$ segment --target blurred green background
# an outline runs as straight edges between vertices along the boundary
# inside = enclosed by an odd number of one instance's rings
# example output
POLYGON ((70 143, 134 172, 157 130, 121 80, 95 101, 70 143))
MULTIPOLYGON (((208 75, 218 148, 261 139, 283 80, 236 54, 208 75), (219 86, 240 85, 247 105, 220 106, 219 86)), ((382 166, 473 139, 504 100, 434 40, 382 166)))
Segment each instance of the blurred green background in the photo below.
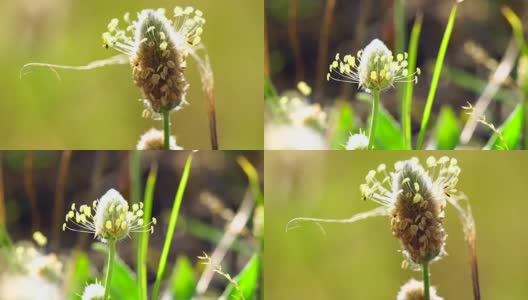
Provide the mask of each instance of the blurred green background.
MULTIPOLYGON (((359 187, 368 171, 383 163, 392 167, 394 162, 416 156, 422 161, 430 155, 438 157, 445 155, 456 157, 462 170, 458 188, 469 196, 472 206, 477 228, 477 248, 480 271, 481 293, 484 299, 525 299, 528 292, 528 267, 525 214, 528 207, 525 171, 528 167, 528 152, 510 152, 506 153, 473 151, 455 152, 396 151, 376 152, 322 152, 304 151, 291 152, 267 151, 265 159, 266 224, 265 280, 267 299, 395 299, 401 285, 412 277, 421 280, 421 273, 401 269, 402 254, 398 252, 400 243, 391 235, 389 219, 385 217, 372 218, 351 224, 324 224, 325 236, 314 223, 303 223, 300 228, 285 233, 287 221, 296 217, 348 218, 357 213, 375 208, 377 204, 361 201, 359 187)), ((452 206, 448 206, 445 223, 448 236, 446 248, 448 256, 431 265, 432 283, 437 287, 439 295, 447 299, 473 299, 468 254, 458 216, 452 206)))
MULTIPOLYGON (((221 149, 262 149, 263 107, 261 98, 263 65, 261 60, 263 45, 263 0, 236 0, 228 1, 207 0, 157 1, 125 1, 11 0, 0 2, 0 64, 2 68, 0 79, 0 147, 6 149, 134 149, 141 134, 151 127, 161 128, 161 122, 141 118, 143 104, 138 101, 142 94, 132 81, 131 69, 128 65, 111 66, 89 71, 59 71, 62 80, 58 80, 54 73, 44 68, 38 69, 20 80, 19 71, 24 64, 31 62, 43 62, 70 65, 79 65, 116 55, 116 51, 103 49, 101 35, 112 18, 121 18, 128 10, 132 16, 141 9, 163 7, 170 11, 176 6, 192 5, 202 10, 207 21, 202 40, 208 49, 214 73, 219 145, 221 149)), ((188 92, 189 107, 172 115, 172 133, 177 137, 177 143, 187 149, 210 149, 208 122, 205 101, 195 63, 190 57, 186 74, 191 86, 188 92)))

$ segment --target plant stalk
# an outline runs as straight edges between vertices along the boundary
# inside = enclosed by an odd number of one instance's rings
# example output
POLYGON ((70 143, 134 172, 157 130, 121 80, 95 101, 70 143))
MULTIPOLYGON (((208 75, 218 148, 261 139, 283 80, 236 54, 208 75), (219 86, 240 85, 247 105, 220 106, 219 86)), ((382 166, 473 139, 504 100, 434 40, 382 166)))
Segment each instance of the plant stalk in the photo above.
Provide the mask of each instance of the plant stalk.
POLYGON ((369 150, 373 150, 374 146, 375 133, 376 129, 378 116, 379 106, 380 91, 378 90, 373 90, 372 114, 371 117, 370 124, 369 137, 368 148, 369 150))
POLYGON ((423 275, 424 291, 424 300, 430 300, 430 279, 429 268, 429 264, 430 263, 426 262, 422 264, 423 275))
POLYGON ((108 242, 108 246, 109 250, 108 255, 108 260, 106 277, 105 282, 105 291, 103 299, 106 300, 108 299, 109 295, 113 267, 114 263, 116 248, 116 241, 109 238, 108 242))
POLYGON ((163 110, 162 115, 163 113, 163 119, 164 139, 163 141, 164 145, 164 150, 170 150, 169 144, 170 140, 170 126, 169 111, 167 110, 163 110))

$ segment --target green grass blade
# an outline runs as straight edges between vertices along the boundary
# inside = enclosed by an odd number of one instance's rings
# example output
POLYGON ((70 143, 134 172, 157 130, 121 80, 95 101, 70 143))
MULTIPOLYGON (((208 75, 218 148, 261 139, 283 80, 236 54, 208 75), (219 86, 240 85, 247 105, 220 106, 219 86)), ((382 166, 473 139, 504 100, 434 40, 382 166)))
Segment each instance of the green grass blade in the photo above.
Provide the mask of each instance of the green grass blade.
POLYGON ((416 148, 418 151, 422 149, 429 120, 440 76, 444 62, 445 56, 448 46, 452 31, 453 31, 455 19, 459 1, 453 7, 451 11, 438 54, 428 95, 422 119, 421 126, 416 148))
POLYGON ((196 277, 190 261, 186 256, 179 256, 174 268, 172 277, 171 282, 171 287, 172 295, 173 299, 182 300, 191 300, 195 292, 195 288, 197 283, 196 277))
POLYGON ((267 99, 277 98, 278 96, 277 92, 270 79, 265 73, 264 76, 264 97, 265 101, 267 99))
POLYGON ((260 260, 258 255, 254 255, 239 274, 234 279, 241 291, 239 291, 232 285, 234 284, 229 284, 222 296, 221 299, 231 300, 232 299, 240 299, 240 293, 242 293, 244 299, 249 300, 253 299, 257 287, 258 281, 260 264, 260 260))
POLYGON ((257 171, 254 167, 245 157, 241 156, 238 158, 238 162, 248 178, 251 190, 255 198, 257 205, 263 205, 263 196, 260 188, 260 184, 257 171))
POLYGON ((453 150, 458 145, 461 131, 461 128, 457 118, 454 112, 450 106, 444 105, 446 106, 442 106, 438 119, 436 127, 437 150, 453 150))
POLYGON ((523 107, 520 103, 511 114, 508 118, 498 130, 501 134, 504 140, 500 139, 495 133, 489 140, 484 149, 489 150, 513 150, 518 149, 520 144, 522 128, 523 120, 523 107))
POLYGON ((523 27, 522 21, 521 20, 508 6, 504 5, 501 9, 503 14, 512 27, 515 38, 520 49, 523 54, 524 55, 528 55, 528 47, 524 38, 523 27))
MULTIPOLYGON (((141 232, 139 237, 138 258, 138 270, 137 270, 139 281, 139 299, 144 300, 148 300, 147 275, 147 253, 149 237, 150 232, 141 232)), ((150 170, 147 180, 144 197, 144 214, 143 216, 144 224, 148 224, 151 220, 153 201, 153 197, 155 185, 157 177, 157 165, 153 165, 150 170)))
MULTIPOLYGON (((414 82, 411 81, 406 83, 405 88, 403 100, 402 126, 404 135, 404 143, 407 150, 412 150, 411 117, 411 112, 413 93, 414 86, 414 82)), ((409 70, 416 70, 418 47, 422 24, 423 20, 423 16, 421 14, 417 16, 412 29, 411 34, 409 45, 409 56, 408 60, 409 64, 409 70)))
POLYGON ((157 300, 158 299, 161 283, 161 281, 165 271, 167 260, 174 233, 183 196, 189 177, 190 173, 190 169, 192 161, 192 152, 188 157, 186 162, 175 198, 169 222, 167 233, 159 263, 154 287, 152 297, 153 300, 157 300))

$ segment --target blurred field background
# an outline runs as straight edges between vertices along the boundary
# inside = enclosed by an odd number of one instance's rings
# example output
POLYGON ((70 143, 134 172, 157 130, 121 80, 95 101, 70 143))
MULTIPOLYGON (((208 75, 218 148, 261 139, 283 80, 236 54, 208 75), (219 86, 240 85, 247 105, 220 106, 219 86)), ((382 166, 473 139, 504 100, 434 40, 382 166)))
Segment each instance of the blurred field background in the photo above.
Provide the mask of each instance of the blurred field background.
MULTIPOLYGON (((157 218, 158 222, 149 240, 147 261, 149 286, 154 282, 174 199, 186 160, 189 155, 187 151, 5 151, 0 153, 0 225, 5 225, 13 242, 30 241, 33 233, 38 230, 48 237, 49 244, 43 249, 43 253, 55 253, 64 261, 81 252, 90 258, 91 266, 88 271, 92 277, 96 269, 102 270, 105 256, 90 248, 95 242, 93 235, 62 230, 63 219, 73 202, 77 205, 90 204, 111 188, 118 190, 130 203, 135 203, 138 197, 142 201, 150 168, 157 164, 157 178, 154 190, 152 216, 157 218)), ((244 156, 256 169, 262 185, 263 156, 261 151, 200 151, 195 153, 188 183, 183 198, 167 264, 166 279, 171 273, 177 258, 187 257, 197 277, 205 266, 199 263, 197 257, 206 253, 211 254, 224 234, 224 229, 238 210, 248 188, 248 178, 236 160, 244 156)), ((223 264, 224 270, 235 276, 258 248, 258 240, 251 235, 251 217, 243 232, 230 247, 223 264)), ((131 269, 135 271, 137 235, 117 243, 118 253, 131 269)), ((223 290, 227 284, 223 278, 214 276, 210 290, 223 290)), ((60 288, 66 291, 70 278, 67 271, 73 266, 65 264, 64 286, 60 288)), ((5 262, 0 254, 0 265, 5 262)), ((8 270, 0 268, 2 273, 8 270)))
MULTIPOLYGON (((366 120, 370 110, 370 103, 360 100, 357 84, 325 81, 328 68, 337 53, 354 55, 375 38, 382 39, 395 54, 397 47, 395 21, 403 23, 404 32, 403 41, 407 46, 414 21, 418 15, 423 14, 423 23, 418 47, 417 66, 423 70, 414 91, 411 113, 413 137, 418 133, 430 85, 434 65, 451 8, 456 1, 373 0, 344 1, 340 0, 265 0, 266 36, 265 66, 271 81, 281 95, 291 95, 296 90, 297 82, 303 80, 314 89, 309 99, 309 103, 319 103, 325 109, 333 105, 339 107, 342 102, 349 103, 353 106, 355 128, 366 128, 366 120), (404 5, 402 14, 396 14, 394 10, 398 2, 404 5), (358 125, 358 118, 365 122, 358 125)), ((501 12, 502 5, 508 5, 521 19, 526 33, 526 21, 528 17, 528 2, 524 0, 476 0, 462 2, 459 6, 453 31, 447 52, 434 103, 432 116, 428 132, 429 137, 437 124, 437 116, 443 107, 449 110, 449 117, 453 116, 455 127, 462 127, 469 117, 461 107, 470 103, 475 104, 484 89, 497 65, 504 56, 512 35, 511 27, 501 12)), ((486 111, 486 118, 498 127, 502 124, 522 97, 514 84, 517 72, 515 64, 511 76, 506 80, 486 111)), ((390 90, 382 94, 382 104, 396 120, 400 120, 400 104, 398 94, 404 90, 400 88, 390 90)), ((491 135, 489 128, 479 125, 469 147, 481 147, 491 135)), ((406 47, 399 52, 407 51, 406 47)))
MULTIPOLYGON (((348 218, 357 213, 373 209, 377 204, 361 201, 359 188, 369 170, 374 169, 381 163, 385 163, 392 168, 394 162, 416 156, 422 161, 431 155, 438 157, 445 155, 457 158, 462 169, 458 189, 466 193, 471 202, 477 230, 477 248, 480 271, 481 294, 483 299, 525 299, 528 292, 528 259, 524 251, 528 245, 525 238, 528 227, 525 222, 528 203, 525 171, 528 167, 528 154, 523 152, 504 153, 424 151, 347 152, 267 151, 265 159, 266 220, 267 224, 265 260, 266 297, 270 299, 309 299, 313 300, 334 299, 395 299, 400 287, 412 277, 421 280, 421 273, 401 269, 402 256, 399 252, 399 242, 391 235, 389 219, 385 217, 376 217, 350 224, 322 224, 326 232, 324 236, 315 224, 305 223, 298 228, 285 233, 286 223, 295 217, 348 218)), ((452 206, 448 206, 445 223, 448 236, 446 248, 448 256, 431 265, 432 283, 444 299, 473 299, 467 249, 458 216, 452 206)))
MULTIPOLYGON (((126 1, 10 0, 0 2, 0 63, 2 70, 0 77, 0 147, 6 149, 135 149, 139 136, 151 127, 162 128, 161 122, 142 118, 143 104, 139 102, 141 94, 132 81, 131 67, 127 65, 110 66, 90 71, 72 71, 60 70, 61 81, 49 70, 43 67, 20 79, 19 70, 25 64, 31 62, 43 62, 70 65, 80 65, 119 54, 114 50, 107 50, 102 47, 101 35, 112 18, 121 18, 127 10, 133 16, 142 9, 163 7, 172 12, 173 7, 191 5, 202 10, 207 21, 202 40, 208 49, 214 73, 218 134, 220 149, 261 149, 263 128, 262 85, 262 61, 254 59, 262 57, 263 7, 262 0, 251 1, 237 0, 227 2, 214 0, 150 1, 126 1)), ((172 133, 177 137, 177 143, 187 149, 210 149, 207 113, 199 76, 194 62, 189 58, 186 74, 191 85, 187 95, 190 106, 172 115, 172 133)))

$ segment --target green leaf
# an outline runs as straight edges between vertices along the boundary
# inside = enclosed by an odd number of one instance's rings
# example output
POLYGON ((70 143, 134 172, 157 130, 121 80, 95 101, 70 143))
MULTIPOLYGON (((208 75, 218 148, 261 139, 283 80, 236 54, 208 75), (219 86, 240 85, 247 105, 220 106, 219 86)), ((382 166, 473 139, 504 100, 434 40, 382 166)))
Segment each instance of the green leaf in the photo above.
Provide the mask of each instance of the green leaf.
MULTIPOLYGON (((246 300, 252 300, 257 288, 259 272, 259 255, 253 255, 242 271, 233 279, 237 284, 242 292, 243 296, 246 300)), ((231 300, 232 299, 241 299, 240 294, 235 287, 231 283, 226 289, 222 295, 221 299, 231 300)))
POLYGON ((422 149, 429 120, 438 84, 449 42, 454 26, 455 19, 458 6, 458 1, 453 7, 451 11, 441 43, 436 61, 430 88, 429 90, 423 115, 416 149, 420 150, 422 149))
POLYGON ((276 91, 276 90, 268 76, 265 73, 264 75, 264 99, 275 98, 279 97, 276 91))
POLYGON ((440 114, 438 118, 436 129, 437 149, 442 150, 453 150, 458 144, 461 131, 460 126, 457 119, 455 114, 450 106, 444 105, 441 109, 440 114))
POLYGON ((517 149, 520 143, 521 137, 522 128, 523 120, 523 107, 520 103, 511 114, 508 118, 498 130, 501 134, 504 139, 505 143, 495 134, 489 140, 484 149, 489 150, 513 150, 517 149))
MULTIPOLYGON (((139 285, 136 277, 132 270, 123 262, 117 254, 114 261, 112 276, 110 287, 110 294, 112 300, 138 300, 138 295, 139 285)), ((105 255, 108 255, 108 246, 104 244, 100 243, 96 243, 92 245, 93 249, 105 255)), ((104 285, 104 282, 100 283, 104 285)), ((105 272, 106 275, 106 269, 105 272)))
POLYGON ((380 107, 378 117, 378 121, 377 128, 375 134, 375 150, 400 150, 404 149, 403 140, 403 134, 400 127, 398 123, 392 116, 391 114, 382 107, 380 107))
POLYGON ((110 292, 113 300, 134 300, 138 299, 138 292, 139 286, 135 275, 129 267, 118 257, 116 257, 113 270, 111 284, 110 286, 111 288, 110 292))
POLYGON ((528 55, 528 47, 524 38, 523 27, 523 23, 521 20, 510 7, 504 5, 501 9, 503 14, 511 26, 518 45, 520 47, 521 51, 524 55, 528 55))
POLYGON ((173 299, 178 300, 191 300, 194 294, 197 282, 195 274, 193 268, 189 259, 185 256, 179 256, 176 262, 173 272, 171 282, 171 287, 173 299))
POLYGON ((352 106, 347 102, 342 100, 338 100, 335 105, 333 112, 330 118, 331 135, 330 141, 330 145, 331 149, 336 150, 344 150, 349 136, 353 132, 355 128, 354 123, 354 114, 352 106))
POLYGON ((78 295, 82 294, 84 289, 86 285, 90 280, 90 263, 89 259, 87 255, 80 251, 74 251, 70 257, 68 261, 67 273, 65 279, 65 283, 64 288, 66 291, 66 295, 68 295, 68 299, 77 299, 78 295))

